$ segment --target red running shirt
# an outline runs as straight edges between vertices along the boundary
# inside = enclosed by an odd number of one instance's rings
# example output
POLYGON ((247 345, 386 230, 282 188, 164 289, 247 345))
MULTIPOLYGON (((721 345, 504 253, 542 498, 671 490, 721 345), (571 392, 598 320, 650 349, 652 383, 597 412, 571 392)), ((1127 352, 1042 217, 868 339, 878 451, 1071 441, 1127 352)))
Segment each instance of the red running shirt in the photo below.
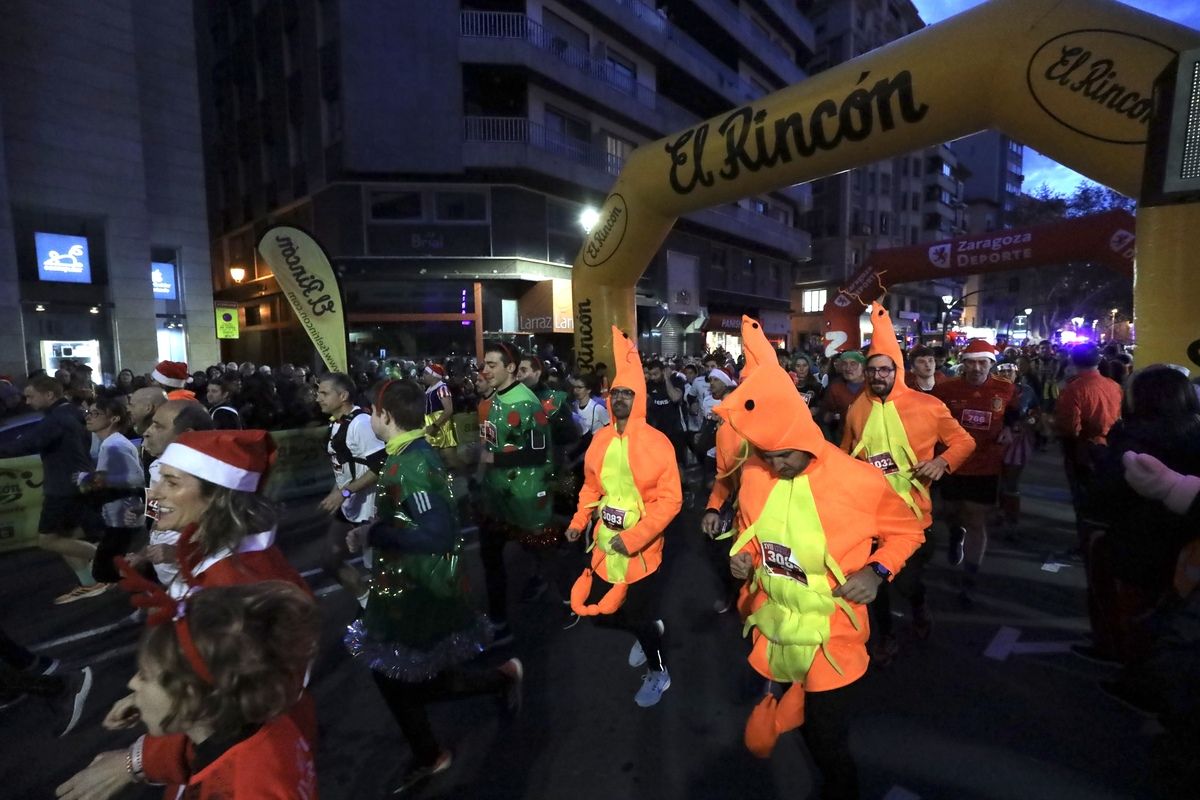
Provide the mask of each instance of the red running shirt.
POLYGON ((957 475, 999 475, 1002 469, 1005 446, 997 442, 1004 427, 1004 418, 1006 409, 1019 410, 1019 399, 1015 385, 990 376, 981 386, 973 386, 961 378, 955 378, 935 385, 932 394, 943 402, 949 408, 951 415, 976 442, 976 448, 972 456, 953 473, 957 475))

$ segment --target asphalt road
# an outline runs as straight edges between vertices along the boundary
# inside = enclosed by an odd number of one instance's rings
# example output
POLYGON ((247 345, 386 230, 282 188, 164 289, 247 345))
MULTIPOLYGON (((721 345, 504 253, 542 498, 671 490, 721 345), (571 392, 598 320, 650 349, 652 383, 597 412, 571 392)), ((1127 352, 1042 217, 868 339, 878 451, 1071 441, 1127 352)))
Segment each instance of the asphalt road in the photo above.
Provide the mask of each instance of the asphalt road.
MULTIPOLYGON (((1150 775, 1156 724, 1114 702, 1096 688, 1112 671, 1065 653, 1067 645, 1085 638, 1084 574, 1079 563, 1063 555, 1075 540, 1066 490, 1056 456, 1039 455, 1026 471, 1024 517, 1016 541, 994 536, 973 608, 959 607, 954 572, 944 561, 944 529, 936 528, 939 550, 926 576, 936 625, 929 641, 913 639, 906 618, 896 621, 903 649, 890 668, 873 668, 864 679, 868 701, 853 723, 851 745, 860 765, 864 798, 1067 798, 1092 799, 1153 797, 1150 775)), ((695 511, 687 510, 668 532, 665 602, 667 662, 674 683, 658 707, 641 710, 632 703, 641 675, 625 663, 632 637, 585 623, 562 631, 563 608, 553 591, 529 606, 514 603, 515 652, 525 661, 525 707, 517 719, 502 723, 491 700, 477 699, 439 706, 432 712, 436 731, 455 754, 454 766, 414 796, 429 798, 584 800, 699 800, 804 798, 812 789, 811 769, 798 736, 784 737, 770 761, 755 760, 741 745, 742 723, 756 699, 738 619, 711 610, 718 586, 699 536, 695 511)), ((50 734, 50 710, 32 698, 0 714, 0 799, 53 798, 53 788, 102 750, 122 746, 134 737, 100 730, 99 721, 131 676, 138 629, 118 592, 60 608, 50 603, 72 580, 61 561, 28 551, 0 556, 1 618, 10 636, 74 665, 92 664, 98 677, 85 720, 76 732, 61 740, 50 734)), ((321 722, 318 765, 323 799, 384 797, 404 769, 409 753, 367 673, 344 655, 339 636, 356 609, 344 592, 316 573, 311 577, 325 615, 323 647, 314 682, 321 722)), ((314 569, 324 522, 311 503, 298 502, 285 509, 281 540, 288 555, 302 571, 314 569)), ((527 556, 510 547, 514 594, 531 568, 527 556)), ((476 552, 471 553, 472 586, 483 586, 476 552)), ((127 791, 121 798, 160 797, 158 789, 127 791)))

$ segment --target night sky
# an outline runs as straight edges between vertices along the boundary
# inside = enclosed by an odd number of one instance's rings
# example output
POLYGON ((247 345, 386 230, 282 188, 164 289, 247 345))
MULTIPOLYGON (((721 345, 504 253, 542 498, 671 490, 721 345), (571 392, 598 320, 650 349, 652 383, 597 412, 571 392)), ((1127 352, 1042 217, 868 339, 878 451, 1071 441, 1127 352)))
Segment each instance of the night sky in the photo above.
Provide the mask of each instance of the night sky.
MULTIPOLYGON (((1063 194, 1070 194, 1080 182, 1088 179, 1027 147, 1024 162, 1024 191, 1031 194, 1044 184, 1063 194)), ((1123 0, 1126 4, 1195 29, 1200 29, 1200 3, 1196 0, 1123 0)), ((932 24, 977 5, 984 0, 912 0, 926 24, 932 24)))

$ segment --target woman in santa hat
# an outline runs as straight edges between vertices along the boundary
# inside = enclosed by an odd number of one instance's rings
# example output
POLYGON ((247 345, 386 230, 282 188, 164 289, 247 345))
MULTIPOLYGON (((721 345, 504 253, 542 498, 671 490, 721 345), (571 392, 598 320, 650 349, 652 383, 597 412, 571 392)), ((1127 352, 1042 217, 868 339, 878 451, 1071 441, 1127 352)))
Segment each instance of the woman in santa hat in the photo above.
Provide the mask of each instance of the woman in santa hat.
MULTIPOLYGON (((165 589, 174 600, 185 600, 202 589, 277 581, 290 583, 309 593, 308 586, 275 545, 276 509, 258 493, 274 456, 274 445, 266 431, 258 430, 186 431, 167 447, 159 461, 159 478, 148 491, 148 499, 157 503, 159 528, 181 531, 175 553, 179 574, 165 589)), ((81 792, 100 787, 119 787, 142 780, 160 784, 187 784, 187 738, 181 735, 161 736, 151 734, 138 739, 130 748, 102 753, 70 782, 81 792)), ((141 717, 136 692, 116 702, 102 724, 111 731, 133 727, 141 717)), ((311 715, 312 697, 305 692, 298 703, 306 717, 311 715)), ((145 599, 136 594, 135 605, 144 605, 145 599)), ((85 793, 67 796, 92 797, 85 793)))

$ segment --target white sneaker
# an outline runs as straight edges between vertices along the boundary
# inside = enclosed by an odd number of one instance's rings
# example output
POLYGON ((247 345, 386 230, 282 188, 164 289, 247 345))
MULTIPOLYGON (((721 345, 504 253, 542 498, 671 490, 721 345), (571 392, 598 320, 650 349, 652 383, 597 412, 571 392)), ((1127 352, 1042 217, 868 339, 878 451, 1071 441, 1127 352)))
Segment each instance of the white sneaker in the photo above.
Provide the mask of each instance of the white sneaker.
POLYGON ((639 707, 647 708, 655 705, 660 701, 663 694, 671 685, 671 681, 668 670, 650 671, 644 676, 642 685, 636 694, 634 700, 639 707))
MULTIPOLYGON (((641 667, 646 663, 647 659, 640 641, 635 641, 630 651, 628 658, 629 667, 636 668, 641 667)), ((662 620, 656 620, 655 624, 661 636, 665 630, 665 626, 662 620)))

